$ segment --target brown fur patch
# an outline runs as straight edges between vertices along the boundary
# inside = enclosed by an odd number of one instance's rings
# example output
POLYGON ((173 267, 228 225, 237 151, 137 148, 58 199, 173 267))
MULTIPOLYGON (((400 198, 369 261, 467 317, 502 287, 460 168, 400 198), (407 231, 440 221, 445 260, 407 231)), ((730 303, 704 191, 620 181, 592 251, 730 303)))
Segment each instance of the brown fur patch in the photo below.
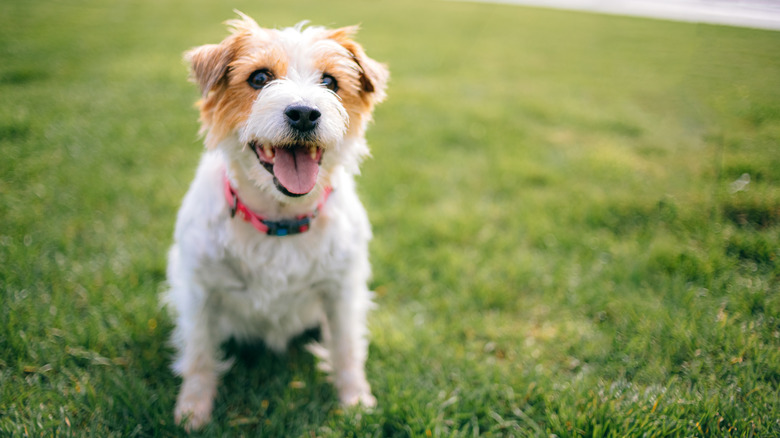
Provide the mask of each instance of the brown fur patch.
POLYGON ((371 106, 382 101, 385 97, 385 90, 387 82, 389 78, 389 73, 386 66, 368 57, 360 44, 359 44, 352 39, 359 29, 357 25, 331 30, 326 37, 337 42, 347 49, 352 55, 360 70, 361 95, 371 106))

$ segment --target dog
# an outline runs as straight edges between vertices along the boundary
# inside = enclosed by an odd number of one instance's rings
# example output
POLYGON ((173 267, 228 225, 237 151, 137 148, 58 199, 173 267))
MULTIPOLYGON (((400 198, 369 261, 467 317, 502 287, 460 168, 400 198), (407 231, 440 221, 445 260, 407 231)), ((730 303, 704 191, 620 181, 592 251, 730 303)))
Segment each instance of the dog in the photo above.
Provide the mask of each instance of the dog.
POLYGON ((389 73, 386 66, 370 58, 353 38, 357 27, 330 29, 302 24, 282 29, 261 28, 253 19, 237 11, 239 18, 227 21, 231 34, 218 44, 201 45, 185 53, 192 79, 203 92, 198 105, 206 149, 177 216, 173 244, 168 254, 167 289, 163 300, 176 322, 172 341, 178 353, 172 369, 183 378, 174 413, 175 421, 191 431, 209 423, 219 377, 232 363, 220 359, 220 345, 227 340, 262 340, 272 350, 283 352, 291 338, 319 326, 322 340, 310 348, 330 375, 342 405, 373 407, 376 403, 364 371, 368 348, 366 319, 373 302, 367 284, 370 274, 368 247, 371 231, 366 211, 357 197, 354 180, 360 162, 369 152, 364 135, 375 105, 384 99, 389 73))

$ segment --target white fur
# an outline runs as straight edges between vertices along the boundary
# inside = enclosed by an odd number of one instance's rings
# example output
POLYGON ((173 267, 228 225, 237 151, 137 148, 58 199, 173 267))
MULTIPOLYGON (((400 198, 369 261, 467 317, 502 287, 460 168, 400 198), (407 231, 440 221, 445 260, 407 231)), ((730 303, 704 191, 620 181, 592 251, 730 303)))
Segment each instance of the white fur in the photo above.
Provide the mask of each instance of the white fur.
POLYGON ((316 48, 307 47, 307 31, 296 28, 279 32, 289 43, 290 69, 288 75, 271 83, 259 95, 245 124, 219 143, 217 149, 205 153, 178 215, 174 243, 169 253, 168 280, 170 287, 163 300, 175 316, 176 327, 172 338, 178 353, 173 370, 184 378, 175 413, 177 422, 183 421, 188 429, 197 428, 209 421, 219 376, 231 363, 220 361, 219 345, 232 337, 240 340, 261 339, 271 348, 282 352, 291 338, 310 328, 322 326, 324 345, 311 348, 327 363, 342 404, 375 405, 363 368, 367 356, 366 315, 372 304, 367 284, 370 274, 367 246, 371 236, 367 215, 357 196, 353 178, 360 160, 368 152, 362 134, 347 138, 348 116, 337 95, 317 84, 322 73, 313 71, 308 58, 316 48), (273 177, 261 166, 247 143, 251 140, 283 144, 288 134, 282 112, 288 105, 301 103, 317 107, 323 114, 317 129, 317 143, 325 150, 315 190, 299 198, 287 198, 274 187, 273 177), (282 237, 264 235, 239 217, 232 218, 223 193, 223 171, 227 173, 241 200, 252 210, 270 219, 288 218, 314 211, 326 185, 335 189, 306 233, 282 237))

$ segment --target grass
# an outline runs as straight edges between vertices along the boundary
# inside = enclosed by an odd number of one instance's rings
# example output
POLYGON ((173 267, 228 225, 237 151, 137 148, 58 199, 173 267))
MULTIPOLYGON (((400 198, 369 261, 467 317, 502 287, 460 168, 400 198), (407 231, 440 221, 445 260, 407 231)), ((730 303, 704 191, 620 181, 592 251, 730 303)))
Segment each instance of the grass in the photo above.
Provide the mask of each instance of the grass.
POLYGON ((780 58, 780 33, 505 6, 441 2, 291 2, 119 1, 82 0, 75 2, 4 1, 0 6, 0 328, 0 436, 182 436, 171 420, 178 381, 169 370, 171 320, 158 304, 175 214, 203 147, 196 136, 195 87, 188 83, 181 53, 190 46, 217 41, 227 33, 221 24, 237 7, 267 25, 289 26, 304 18, 331 26, 363 23, 360 39, 373 57, 388 62, 393 75, 388 101, 379 106, 369 136, 374 158, 366 162, 358 184, 376 231, 371 250, 378 309, 371 317, 372 341, 367 371, 380 405, 372 413, 341 410, 328 383, 298 341, 284 358, 269 353, 262 345, 225 347, 241 359, 222 381, 213 423, 201 433, 205 436, 780 436, 780 58), (745 187, 732 184, 744 174, 751 176, 745 187))

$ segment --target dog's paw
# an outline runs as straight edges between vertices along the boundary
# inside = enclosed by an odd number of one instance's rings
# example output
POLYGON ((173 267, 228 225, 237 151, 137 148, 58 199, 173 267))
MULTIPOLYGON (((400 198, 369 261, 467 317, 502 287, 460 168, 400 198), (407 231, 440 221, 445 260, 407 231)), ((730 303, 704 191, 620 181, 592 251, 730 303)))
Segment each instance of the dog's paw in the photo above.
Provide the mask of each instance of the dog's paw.
POLYGON ((174 411, 175 422, 189 432, 199 429, 209 422, 211 418, 212 404, 212 400, 179 400, 174 411))
POLYGON ((377 402, 376 398, 371 393, 370 385, 363 379, 356 380, 348 379, 337 383, 339 398, 342 405, 348 407, 361 405, 361 407, 368 408, 372 408, 376 406, 377 402))
POLYGON ((341 403, 345 406, 350 407, 355 406, 359 406, 363 408, 373 408, 376 406, 377 402, 376 398, 369 392, 360 392, 360 393, 341 395, 341 403))
POLYGON ((185 379, 178 397, 174 413, 174 417, 176 424, 181 425, 185 430, 190 431, 198 430, 210 421, 213 407, 213 401, 215 393, 215 385, 206 384, 196 379, 185 379))
POLYGON ((362 391, 360 392, 355 392, 343 393, 339 396, 342 406, 348 407, 359 406, 365 408, 373 408, 376 406, 377 402, 376 398, 368 391, 362 391))

